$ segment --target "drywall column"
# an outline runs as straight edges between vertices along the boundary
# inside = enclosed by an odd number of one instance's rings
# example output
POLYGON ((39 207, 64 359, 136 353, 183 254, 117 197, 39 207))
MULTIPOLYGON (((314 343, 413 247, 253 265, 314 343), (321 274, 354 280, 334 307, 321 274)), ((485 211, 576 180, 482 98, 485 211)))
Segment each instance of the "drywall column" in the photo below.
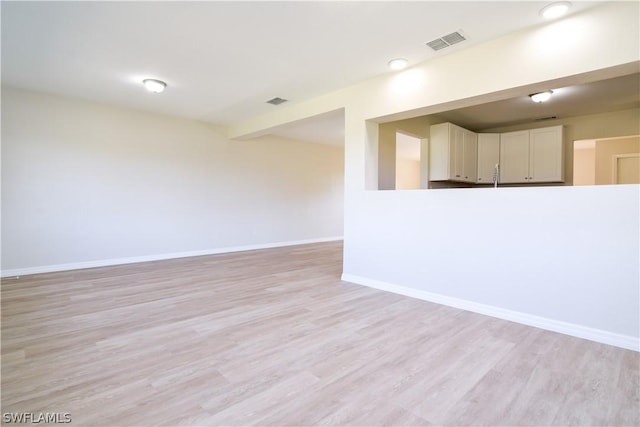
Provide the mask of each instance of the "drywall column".
POLYGON ((381 125, 383 126, 379 126, 378 139, 378 190, 395 190, 396 170, 396 131, 394 127, 381 125))

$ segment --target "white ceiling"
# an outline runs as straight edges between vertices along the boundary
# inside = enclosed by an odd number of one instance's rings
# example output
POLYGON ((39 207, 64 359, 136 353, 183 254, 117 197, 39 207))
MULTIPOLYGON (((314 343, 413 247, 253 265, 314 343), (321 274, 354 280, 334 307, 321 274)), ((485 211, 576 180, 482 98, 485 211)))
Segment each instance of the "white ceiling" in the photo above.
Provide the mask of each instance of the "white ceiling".
POLYGON ((569 117, 628 109, 640 107, 640 74, 636 73, 619 77, 582 84, 563 87, 549 87, 553 92, 551 99, 544 103, 534 103, 527 94, 499 101, 482 104, 441 113, 433 115, 442 121, 449 121, 474 131, 482 131, 487 129, 556 118, 560 119, 569 117))
MULTIPOLYGON (((405 57, 413 64, 461 49, 522 29, 544 23, 539 11, 548 1, 460 2, 453 1, 323 2, 270 2, 266 1, 226 2, 2 2, 2 84, 222 124, 249 118, 278 108, 264 102, 274 97, 288 98, 291 104, 389 72, 386 63, 394 57, 405 57), (424 44, 430 40, 460 30, 469 40, 436 53, 424 44), (142 78, 157 78, 168 82, 168 89, 162 94, 147 93, 141 84, 142 78)), ((340 143, 343 118, 340 111, 281 130, 283 135, 300 139, 340 143)), ((575 13, 603 2, 574 2, 571 13, 575 13)))

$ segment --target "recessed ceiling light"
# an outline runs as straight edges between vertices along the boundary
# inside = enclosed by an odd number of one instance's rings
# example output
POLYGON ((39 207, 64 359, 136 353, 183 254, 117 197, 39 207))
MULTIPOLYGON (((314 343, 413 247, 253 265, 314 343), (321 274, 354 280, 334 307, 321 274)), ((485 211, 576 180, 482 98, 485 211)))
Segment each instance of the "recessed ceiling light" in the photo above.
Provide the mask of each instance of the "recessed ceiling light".
POLYGON ((561 2, 556 2, 548 5, 541 9, 540 13, 544 18, 548 19, 552 19, 557 18, 566 14, 571 6, 571 3, 567 1, 559 1, 561 2))
POLYGON ((153 79, 144 79, 143 83, 146 89, 154 93, 159 93, 163 91, 166 87, 167 86, 165 82, 159 80, 153 79))
POLYGON ((388 66, 393 70, 400 70, 406 67, 408 63, 407 59, 401 58, 397 58, 390 61, 389 60, 388 66))
POLYGON ((533 102, 540 103, 548 101, 553 93, 553 91, 549 90, 547 91, 538 93, 530 95, 529 95, 533 102))

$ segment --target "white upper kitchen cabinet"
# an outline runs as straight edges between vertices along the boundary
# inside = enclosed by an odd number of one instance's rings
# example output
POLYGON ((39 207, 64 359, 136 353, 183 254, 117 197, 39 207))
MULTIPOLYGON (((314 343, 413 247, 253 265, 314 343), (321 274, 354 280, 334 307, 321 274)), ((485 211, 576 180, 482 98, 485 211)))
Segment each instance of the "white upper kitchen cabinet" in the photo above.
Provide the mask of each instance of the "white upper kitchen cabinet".
POLYGON ((444 123, 431 126, 430 133, 429 181, 454 181, 475 183, 477 175, 477 134, 468 130, 451 123, 444 123))
POLYGON ((503 133, 500 136, 500 183, 527 183, 560 182, 564 181, 564 158, 562 125, 551 127, 503 133))
POLYGON ((564 166, 563 131, 562 125, 552 127, 529 130, 529 182, 564 182, 564 166))
POLYGON ((495 167, 499 163, 500 149, 500 133, 478 133, 477 150, 477 184, 493 184, 494 180, 495 167))

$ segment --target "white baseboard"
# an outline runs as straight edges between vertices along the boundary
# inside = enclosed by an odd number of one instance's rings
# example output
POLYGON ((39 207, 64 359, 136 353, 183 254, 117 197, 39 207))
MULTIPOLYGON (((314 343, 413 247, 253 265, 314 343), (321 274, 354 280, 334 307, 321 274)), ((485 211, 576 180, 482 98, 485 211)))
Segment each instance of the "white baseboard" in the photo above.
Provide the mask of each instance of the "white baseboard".
POLYGON ((0 277, 10 277, 64 271, 119 265, 162 260, 208 255, 272 248, 343 240, 343 236, 334 236, 336 237, 319 238, 291 241, 261 244, 226 247, 204 250, 180 252, 132 257, 110 259, 42 266, 3 270, 0 272, 0 277))
POLYGON ((610 332, 574 324, 492 306, 479 303, 420 290, 349 274, 343 274, 341 280, 393 293, 465 310, 543 329, 568 335, 635 351, 640 351, 640 338, 610 332))

